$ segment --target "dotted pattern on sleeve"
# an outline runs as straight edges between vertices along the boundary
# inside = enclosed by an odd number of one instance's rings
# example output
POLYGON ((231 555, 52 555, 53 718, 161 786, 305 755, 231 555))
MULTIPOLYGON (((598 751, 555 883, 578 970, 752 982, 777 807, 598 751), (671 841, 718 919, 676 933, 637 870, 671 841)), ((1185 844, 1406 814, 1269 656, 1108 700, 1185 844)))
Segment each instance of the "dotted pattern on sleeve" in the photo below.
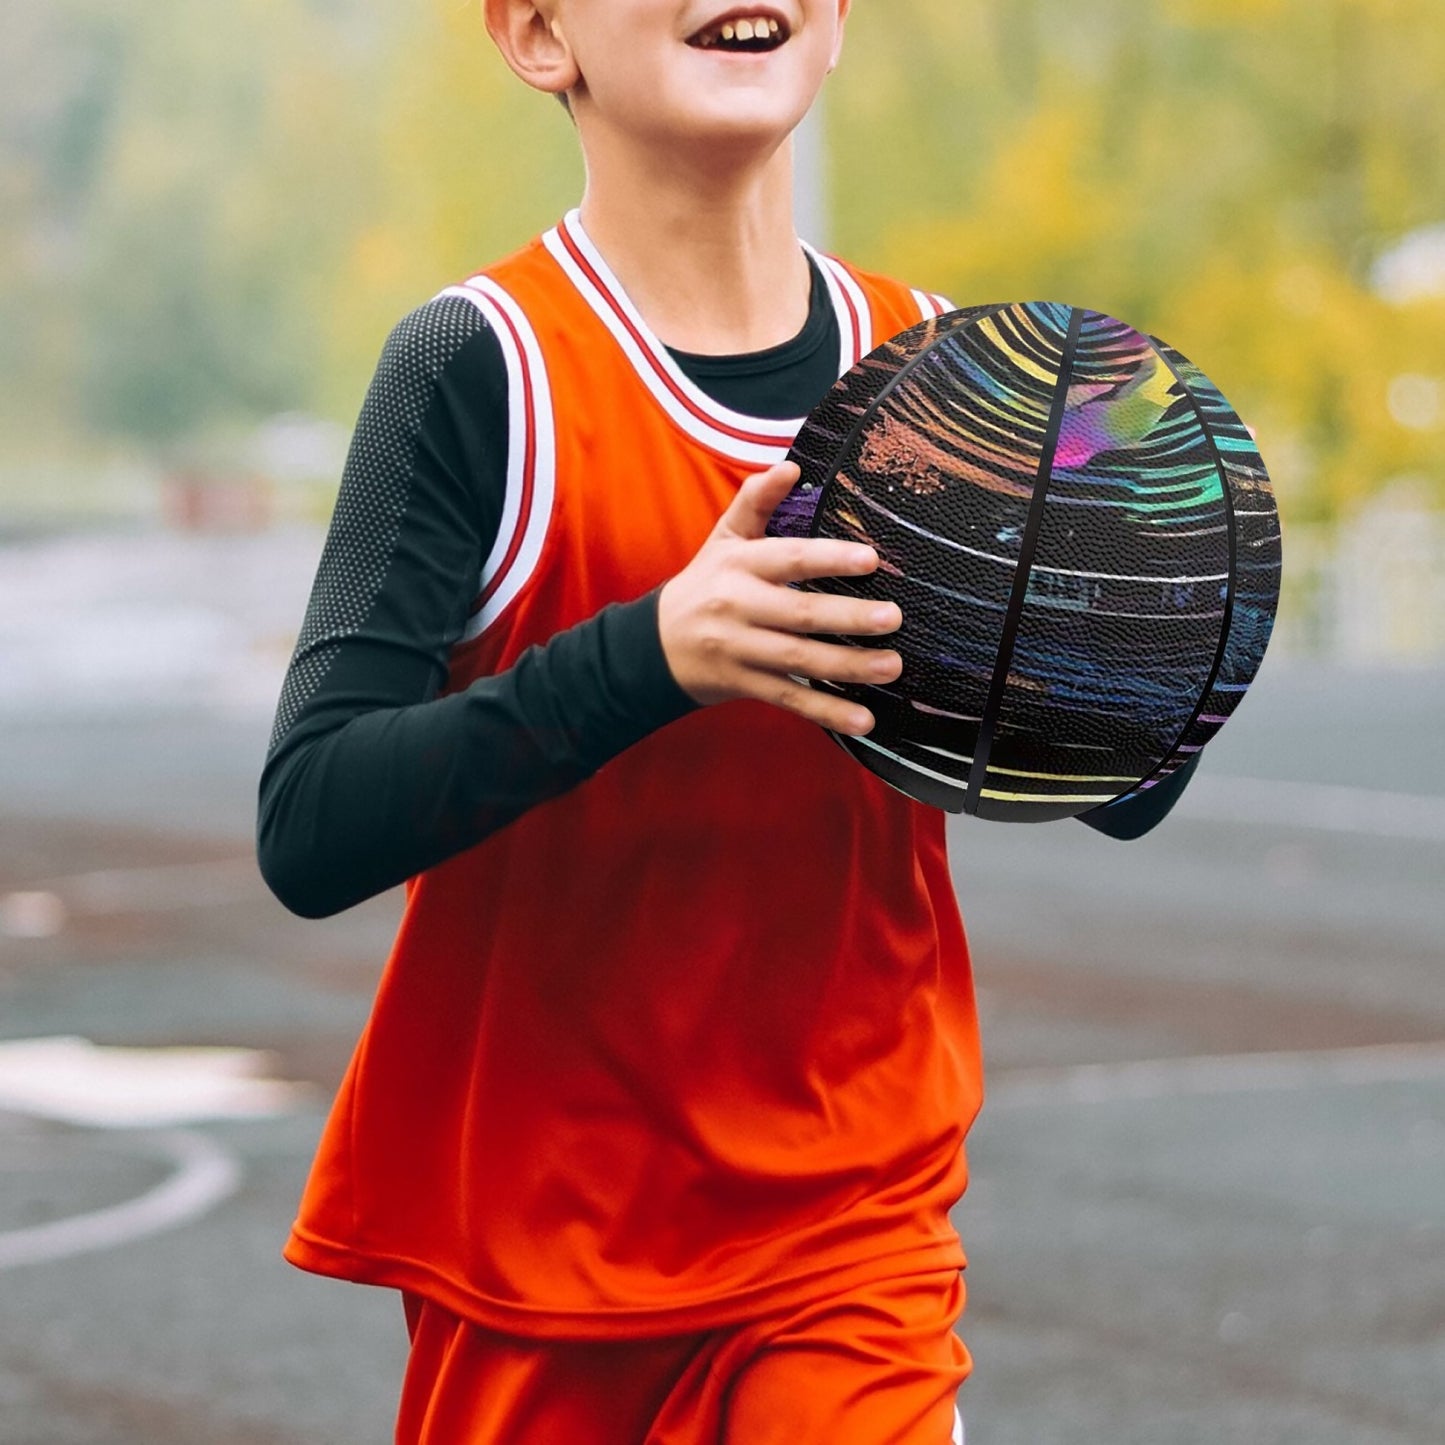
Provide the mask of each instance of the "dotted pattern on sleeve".
POLYGON ((284 684, 270 742, 271 753, 294 724, 337 656, 343 639, 355 635, 366 622, 383 587, 407 509, 419 436, 438 378, 462 346, 488 324, 479 311, 462 297, 441 296, 416 309, 395 327, 383 351, 354 432, 338 498, 299 638, 284 684))

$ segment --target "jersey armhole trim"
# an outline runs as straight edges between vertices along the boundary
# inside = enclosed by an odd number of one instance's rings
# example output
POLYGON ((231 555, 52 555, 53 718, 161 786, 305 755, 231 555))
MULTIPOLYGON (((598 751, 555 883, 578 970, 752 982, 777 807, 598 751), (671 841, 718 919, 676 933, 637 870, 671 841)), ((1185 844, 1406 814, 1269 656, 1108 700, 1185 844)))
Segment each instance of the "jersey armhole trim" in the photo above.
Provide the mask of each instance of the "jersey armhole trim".
POLYGON ((921 319, 925 321, 937 318, 958 309, 948 298, 934 293, 929 293, 914 289, 911 294, 920 312, 921 319))
POLYGON ((556 434, 550 384, 538 339, 521 306, 491 278, 480 274, 439 294, 468 300, 482 314, 498 338, 508 377, 508 422, 507 471, 504 504, 495 542, 483 566, 477 594, 460 642, 472 642, 486 632, 518 596, 537 569, 554 510, 556 493, 556 434))

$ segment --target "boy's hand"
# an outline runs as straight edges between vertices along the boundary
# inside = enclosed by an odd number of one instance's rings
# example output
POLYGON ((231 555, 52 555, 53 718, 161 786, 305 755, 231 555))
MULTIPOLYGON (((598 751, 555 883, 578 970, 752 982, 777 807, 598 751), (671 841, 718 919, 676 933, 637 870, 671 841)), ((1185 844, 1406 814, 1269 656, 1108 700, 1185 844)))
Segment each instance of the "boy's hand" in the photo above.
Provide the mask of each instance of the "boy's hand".
POLYGON ((796 590, 787 583, 823 577, 867 575, 877 569, 878 556, 870 546, 836 540, 771 538, 764 535, 768 519, 801 475, 795 463, 783 463, 748 479, 689 565, 663 586, 659 598, 659 625, 664 655, 679 686, 701 705, 747 697, 775 704, 841 734, 866 735, 875 719, 865 708, 793 680, 793 675, 839 683, 887 683, 899 677, 903 664, 898 652, 820 642, 808 634, 879 636, 899 629, 903 616, 896 604, 796 590))

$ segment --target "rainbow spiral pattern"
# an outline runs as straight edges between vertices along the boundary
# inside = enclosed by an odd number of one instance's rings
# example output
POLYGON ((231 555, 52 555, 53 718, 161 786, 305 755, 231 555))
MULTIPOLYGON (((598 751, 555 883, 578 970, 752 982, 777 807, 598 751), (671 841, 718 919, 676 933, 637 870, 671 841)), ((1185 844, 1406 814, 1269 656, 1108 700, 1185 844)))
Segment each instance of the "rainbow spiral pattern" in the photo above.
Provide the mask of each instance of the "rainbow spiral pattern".
POLYGON ((915 326, 871 354, 840 381, 803 427, 791 454, 803 477, 769 524, 772 534, 866 541, 880 552, 881 568, 867 579, 830 579, 812 586, 899 602, 905 625, 892 639, 840 641, 900 649, 906 665, 899 681, 884 687, 834 687, 870 707, 879 723, 869 738, 837 740, 879 776, 921 802, 987 817, 1027 822, 1067 817, 1155 785, 1206 744, 1237 706, 1262 661, 1277 607, 1281 556, 1278 518, 1265 468, 1249 432, 1214 385, 1179 352, 1102 313, 1053 303, 1026 303, 964 310, 915 326))

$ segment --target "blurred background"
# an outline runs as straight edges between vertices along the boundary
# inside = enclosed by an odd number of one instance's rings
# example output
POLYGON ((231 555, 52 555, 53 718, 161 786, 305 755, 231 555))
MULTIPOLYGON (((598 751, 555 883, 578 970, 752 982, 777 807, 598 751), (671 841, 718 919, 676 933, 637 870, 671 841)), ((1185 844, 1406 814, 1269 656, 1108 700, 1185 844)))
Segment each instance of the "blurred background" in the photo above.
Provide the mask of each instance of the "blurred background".
MULTIPOLYGON (((1439 1445, 1445 1432, 1445 777, 1437 745, 1445 699, 1445 21, 1439 0, 856 0, 848 52, 805 138, 800 191, 813 240, 960 303, 1050 298, 1105 310, 1168 340, 1202 366, 1256 431, 1284 519, 1285 591, 1267 666, 1173 818, 1149 841, 1123 846, 1075 828, 952 824, 955 872, 976 955, 993 1091, 971 1147, 976 1181, 958 1219, 973 1260, 967 1336, 980 1366, 965 1394, 972 1440, 1439 1445)), ((242 0, 210 9, 173 1, 0 0, 0 1265, 0 1442, 24 1445, 384 1441, 404 1344, 395 1301, 297 1276, 276 1258, 330 1092, 338 1082, 396 923, 395 896, 319 925, 291 920, 265 894, 249 854, 255 782, 358 406, 388 329, 410 308, 549 225, 580 195, 581 166, 567 117, 514 81, 491 52, 475 5, 442 0, 242 0)))
MULTIPOLYGON (((1445 406, 1445 32, 1437 0, 1109 0, 1081 8, 1064 0, 862 2, 853 20, 850 53, 829 91, 822 152, 826 241, 848 256, 971 302, 1052 296, 1113 312, 1193 353, 1255 427, 1279 492, 1291 543, 1282 648, 1372 658, 1440 655, 1445 406)), ((489 48, 474 5, 366 0, 240 0, 215 14, 170 0, 123 8, 88 0, 5 0, 7 42, 0 65, 0 523, 10 532, 76 522, 248 509, 230 492, 254 486, 256 516, 324 515, 350 421, 388 328, 413 305, 548 225, 580 192, 576 143, 561 113, 511 80, 489 48)))

